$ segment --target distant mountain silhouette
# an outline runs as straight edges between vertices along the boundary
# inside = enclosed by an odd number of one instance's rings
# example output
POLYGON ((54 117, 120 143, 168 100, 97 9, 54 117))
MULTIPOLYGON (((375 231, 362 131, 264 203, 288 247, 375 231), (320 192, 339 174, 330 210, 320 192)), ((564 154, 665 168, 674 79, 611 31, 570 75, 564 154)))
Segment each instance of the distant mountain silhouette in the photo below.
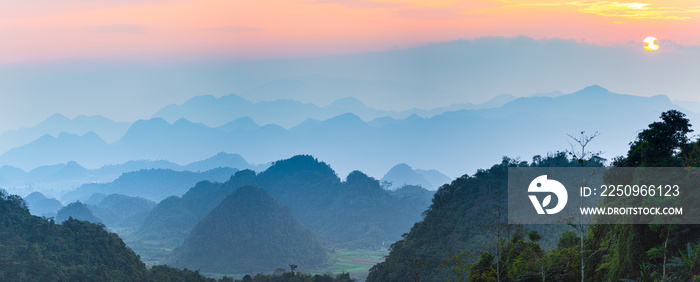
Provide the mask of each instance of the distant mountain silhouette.
POLYGON ((276 101, 280 99, 290 99, 298 101, 318 103, 322 105, 327 104, 322 110, 336 110, 333 116, 345 112, 351 112, 367 120, 385 116, 396 118, 404 118, 412 114, 417 114, 427 117, 449 110, 476 109, 495 106, 466 103, 453 105, 453 109, 439 108, 440 104, 424 100, 425 93, 431 93, 436 96, 447 97, 460 97, 464 95, 458 91, 429 86, 404 83, 388 80, 370 81, 336 77, 331 77, 324 75, 315 74, 313 75, 289 77, 270 81, 241 93, 242 96, 264 101, 276 101), (365 104, 384 104, 388 101, 394 101, 394 104, 402 104, 401 108, 405 107, 407 101, 425 101, 419 105, 425 107, 436 108, 431 110, 413 109, 402 111, 390 111, 374 109, 365 104), (355 97, 339 99, 334 97, 355 97), (403 101, 395 101, 399 98, 403 101))
POLYGON ((450 178, 435 170, 416 170, 405 164, 398 164, 388 171, 381 180, 391 183, 390 189, 397 189, 406 185, 416 185, 431 190, 436 190, 442 185, 451 182, 450 178))
POLYGON ((254 120, 249 117, 242 117, 227 123, 217 128, 225 132, 246 131, 254 131, 260 127, 254 120))
POLYGON ((27 173, 23 170, 16 167, 10 166, 5 165, 5 166, 0 167, 0 180, 4 182, 3 184, 8 185, 15 183, 21 182, 25 182, 26 177, 27 173))
POLYGON ((384 176, 381 180, 386 182, 391 183, 391 189, 395 189, 407 185, 415 185, 423 187, 427 189, 434 189, 433 185, 426 179, 421 175, 416 172, 409 166, 405 164, 398 164, 390 169, 384 176))
POLYGON ((213 169, 214 168, 223 167, 243 169, 252 168, 252 166, 241 156, 237 154, 230 154, 222 152, 214 156, 204 160, 192 163, 183 167, 183 170, 197 172, 201 172, 213 169))
POLYGON ((48 198, 39 192, 34 192, 23 198, 32 215, 41 216, 51 217, 55 217, 57 212, 63 207, 61 202, 53 198, 48 198))
POLYGON ((452 180, 451 178, 438 171, 433 169, 429 170, 415 169, 414 171, 420 175, 424 178, 435 187, 435 191, 436 189, 445 184, 449 184, 452 180))
MULTIPOLYGON (((567 134, 576 134, 581 131, 602 132, 590 146, 604 152, 604 157, 611 158, 626 152, 625 144, 636 137, 634 128, 641 128, 664 111, 678 107, 665 96, 643 97, 613 93, 599 86, 591 86, 575 93, 552 97, 522 97, 495 108, 449 111, 427 118, 415 114, 403 119, 385 117, 367 122, 355 114, 344 113, 326 119, 310 120, 288 129, 275 125, 268 125, 241 130, 227 131, 180 119, 171 124, 162 119, 136 121, 123 137, 109 145, 93 134, 82 136, 63 134, 58 137, 45 137, 0 155, 0 164, 13 165, 23 168, 49 163, 64 163, 73 160, 87 167, 97 167, 106 163, 119 163, 139 159, 167 160, 179 163, 189 163, 207 158, 220 152, 238 152, 252 162, 263 163, 297 154, 312 154, 333 163, 334 169, 344 175, 359 167, 371 175, 381 176, 387 168, 399 163, 420 163, 422 167, 435 169, 451 177, 486 166, 504 156, 530 156, 552 151, 570 149, 567 134)), ((226 103, 214 97, 198 102, 195 106, 226 103)), ((700 119, 696 113, 686 112, 691 122, 700 119)), ((216 108, 211 108, 211 115, 216 116, 216 108)))
POLYGON ((103 199, 107 197, 107 195, 103 193, 94 193, 86 200, 83 203, 87 205, 96 205, 102 201, 103 199))
POLYGON ((65 163, 71 160, 80 160, 80 163, 90 166, 100 166, 97 159, 102 156, 107 157, 111 154, 108 153, 109 145, 94 132, 89 132, 82 135, 71 134, 63 132, 56 137, 49 135, 45 135, 25 145, 10 150, 0 155, 0 163, 15 166, 25 170, 29 170, 43 165, 61 163, 65 163), (77 156, 93 156, 88 159, 84 158, 83 159, 75 158, 77 156))
POLYGON ((78 179, 82 180, 87 178, 90 173, 90 171, 86 169, 79 164, 73 161, 67 162, 69 163, 44 166, 36 168, 27 173, 19 173, 19 171, 12 172, 5 178, 10 179, 15 183, 26 182, 33 180, 37 182, 54 181, 61 181, 74 179, 78 179))
POLYGON ((94 193, 111 194, 119 194, 136 197, 142 197, 154 201, 159 201, 173 195, 181 195, 198 182, 206 180, 217 181, 225 181, 238 170, 231 168, 218 168, 212 170, 201 172, 179 171, 164 169, 157 169, 143 170, 125 173, 114 181, 109 183, 90 183, 82 185, 75 190, 67 193, 62 198, 64 201, 69 202, 79 200, 85 201, 91 197, 94 193))
MULTIPOLYGON (((195 122, 201 122, 213 127, 218 127, 226 131, 241 128, 252 130, 259 124, 276 124, 287 128, 295 126, 308 119, 325 120, 346 113, 351 113, 367 121, 381 117, 405 118, 413 114, 417 114, 424 117, 429 117, 449 111, 498 107, 515 99, 514 96, 506 94, 498 96, 482 104, 459 104, 427 110, 415 109, 398 112, 374 109, 368 106, 356 98, 350 97, 339 99, 326 106, 319 106, 314 104, 282 99, 273 99, 269 101, 253 103, 237 95, 232 94, 217 98, 210 96, 197 96, 180 105, 170 104, 153 115, 154 118, 162 118, 170 122, 174 122, 182 118, 195 122)), ((276 85, 272 88, 284 87, 281 91, 288 94, 294 87, 290 88, 289 83, 295 84, 288 79, 278 81, 274 81, 267 84, 269 86, 276 85)), ((338 91, 337 85, 332 91, 338 91)), ((267 87, 263 85, 258 90, 267 87)), ((265 88, 265 92, 270 90, 265 88)))
POLYGON ((560 91, 552 91, 554 92, 544 93, 535 93, 531 95, 528 96, 530 97, 557 97, 565 94, 560 91))
MULTIPOLYGON (((50 187, 57 191, 66 190, 75 190, 75 188, 87 183, 107 183, 113 181, 125 173, 143 170, 158 169, 164 169, 176 171, 182 171, 203 172, 218 168, 234 168, 264 170, 270 164, 250 165, 239 154, 230 154, 222 152, 206 159, 182 166, 168 161, 130 161, 117 165, 109 165, 96 169, 87 169, 74 161, 66 163, 38 167, 28 172, 12 166, 0 166, 0 185, 20 187, 24 185, 32 185, 50 187)), ((68 201, 78 200, 76 198, 68 201)), ((82 200, 87 200, 83 196, 82 200)))
POLYGON ((326 256, 324 248, 320 240, 316 239, 313 234, 293 217, 290 209, 281 205, 264 190, 253 186, 245 186, 237 189, 227 197, 195 226, 179 248, 174 250, 169 263, 175 266, 220 273, 253 273, 266 272, 293 264, 298 265, 307 269, 317 267, 324 263, 326 256))
POLYGON ((6 131, 0 135, 0 152, 5 152, 13 148, 24 145, 44 135, 58 136, 62 132, 78 135, 84 135, 89 132, 93 132, 108 142, 113 142, 123 135, 129 127, 129 123, 123 122, 116 122, 101 116, 79 116, 71 119, 59 114, 55 114, 38 124, 30 128, 23 128, 15 130, 6 131))
POLYGON ((122 138, 112 144, 112 149, 120 154, 121 162, 136 159, 163 159, 179 163, 190 163, 226 150, 217 150, 222 147, 232 138, 227 138, 226 134, 219 130, 208 127, 200 123, 193 123, 184 119, 180 119, 171 124, 162 119, 137 120, 122 138))

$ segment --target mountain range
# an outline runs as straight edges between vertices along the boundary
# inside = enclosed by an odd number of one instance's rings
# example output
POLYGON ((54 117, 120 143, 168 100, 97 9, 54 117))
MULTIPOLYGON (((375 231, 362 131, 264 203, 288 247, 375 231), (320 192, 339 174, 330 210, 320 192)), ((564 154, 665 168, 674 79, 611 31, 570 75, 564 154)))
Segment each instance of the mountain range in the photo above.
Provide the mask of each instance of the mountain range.
MULTIPOLYGON (((73 160, 88 167, 99 167, 106 164, 123 163, 133 159, 167 160, 179 163, 189 163, 222 152, 235 152, 256 163, 264 163, 298 154, 311 154, 335 164, 334 169, 344 175, 359 167, 371 175, 380 176, 398 163, 435 169, 451 177, 486 166, 506 155, 514 157, 529 156, 570 149, 568 134, 577 134, 583 131, 601 133, 591 145, 591 149, 603 151, 603 157, 610 158, 623 154, 626 148, 622 145, 635 139, 634 128, 642 128, 666 109, 682 109, 664 96, 643 97, 613 93, 599 86, 592 86, 577 92, 551 97, 545 95, 517 98, 498 107, 444 112, 427 118, 414 114, 404 118, 381 117, 368 121, 353 113, 345 113, 326 119, 308 119, 288 129, 274 124, 258 126, 253 119, 239 118, 219 127, 212 127, 181 118, 172 123, 160 118, 136 121, 116 142, 108 143, 92 132, 81 135, 64 133, 57 136, 44 136, 26 145, 9 150, 0 156, 0 163, 26 169, 46 164, 67 162, 73 160), (492 147, 504 148, 498 151, 487 149, 492 147)), ((172 119, 191 110, 193 118, 201 114, 197 110, 200 106, 225 103, 212 97, 198 99, 181 107, 175 106, 161 113, 182 111, 167 118, 172 119)), ((697 120, 697 114, 685 111, 691 121, 697 120)), ((241 101, 240 97, 226 96, 225 100, 241 101)), ((259 111, 258 104, 248 102, 248 106, 259 111)), ((294 112, 292 108, 280 109, 280 113, 294 112)), ((210 116, 219 117, 215 106, 210 116)))
POLYGON ((54 114, 45 120, 30 128, 23 128, 15 130, 10 130, 0 134, 0 152, 5 152, 13 148, 21 146, 37 139, 45 135, 57 136, 61 133, 67 133, 79 135, 84 135, 89 132, 93 132, 108 142, 114 142, 125 133, 130 124, 126 122, 117 122, 101 116, 80 116, 70 119, 60 114, 54 114))
POLYGON ((108 183, 87 183, 82 185, 73 191, 65 193, 61 199, 65 202, 84 201, 88 200, 96 193, 108 195, 116 193, 128 196, 141 197, 154 201, 160 201, 173 195, 180 196, 197 183, 201 181, 216 181, 220 182, 228 179, 238 170, 233 168, 225 167, 221 167, 202 172, 178 171, 167 169, 154 169, 142 170, 124 173, 120 177, 113 181, 108 183))
MULTIPOLYGON (((197 96, 188 100, 181 105, 171 104, 154 114, 152 118, 162 118, 171 123, 183 118, 193 122, 200 122, 212 127, 229 127, 228 123, 243 118, 248 118, 258 124, 273 124, 288 128, 295 126, 309 119, 324 120, 346 113, 353 113, 366 122, 381 117, 387 117, 402 119, 414 114, 424 117, 429 117, 449 111, 478 109, 498 107, 517 98, 513 95, 505 94, 497 96, 486 102, 480 104, 464 103, 430 109, 414 109, 402 111, 393 111, 371 108, 356 98, 350 97, 339 99, 326 106, 320 106, 310 103, 303 103, 298 101, 283 99, 253 103, 237 95, 231 94, 218 98, 211 96, 197 96)), ((285 79, 264 84, 259 88, 279 88, 286 92, 290 91, 289 83, 299 86, 290 89, 303 88, 297 90, 303 92, 306 88, 310 88, 319 80, 316 75, 312 82, 306 83, 307 78, 285 79)), ((327 91, 332 91, 329 85, 327 91)), ((336 84, 333 88, 339 88, 336 84)))
POLYGON ((218 168, 227 168, 265 170, 269 164, 254 165, 249 163, 239 155, 221 152, 208 158, 185 165, 180 165, 166 160, 152 161, 148 160, 130 161, 116 165, 107 165, 97 169, 88 169, 74 161, 52 165, 38 167, 28 172, 14 166, 0 166, 0 185, 7 186, 21 194, 26 186, 30 190, 38 189, 56 196, 68 190, 73 190, 77 187, 87 183, 95 184, 112 182, 124 173, 133 172, 143 170, 162 169, 176 171, 186 171, 195 173, 207 171, 218 168))
POLYGON ((310 156, 301 155, 276 162, 266 170, 258 174, 248 170, 239 171, 226 182, 220 183, 205 181, 199 182, 181 197, 174 196, 164 199, 151 211, 135 237, 144 242, 159 242, 167 246, 180 244, 193 227, 217 207, 226 196, 243 186, 254 186, 262 188, 281 204, 290 208, 295 218, 305 226, 320 235, 321 239, 336 246, 359 248, 372 248, 380 246, 384 242, 396 241, 414 223, 420 219, 420 214, 428 207, 432 193, 420 187, 406 186, 411 188, 388 191, 381 188, 378 181, 358 171, 349 174, 346 181, 341 181, 334 171, 329 165, 310 156))

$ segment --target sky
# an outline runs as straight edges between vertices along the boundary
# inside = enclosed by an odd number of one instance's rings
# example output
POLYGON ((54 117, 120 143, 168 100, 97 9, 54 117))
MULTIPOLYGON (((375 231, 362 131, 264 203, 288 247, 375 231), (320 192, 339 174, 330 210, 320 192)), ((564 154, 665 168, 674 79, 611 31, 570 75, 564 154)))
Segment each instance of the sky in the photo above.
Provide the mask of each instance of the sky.
POLYGON ((61 0, 0 1, 0 121, 0 132, 32 125, 57 112, 72 118, 81 114, 102 115, 123 122, 148 117, 169 103, 181 103, 194 96, 238 94, 252 101, 289 98, 323 105, 352 94, 372 107, 395 110, 444 106, 454 103, 483 102, 499 94, 529 95, 554 91, 573 92, 593 84, 599 84, 615 92, 647 96, 665 94, 676 100, 697 100, 700 48, 700 2, 685 0, 625 2, 607 1, 514 0, 426 1, 316 0, 236 1, 232 0, 61 0), (326 90, 337 80, 364 85, 358 91, 334 93, 326 90), (643 52, 642 42, 648 35, 659 38, 660 51, 643 52), (288 86, 289 82, 300 87, 298 91, 275 91, 288 86))
POLYGON ((1 1, 0 6, 0 36, 3 40, 0 63, 69 58, 130 58, 150 60, 193 60, 218 57, 259 58, 286 56, 311 56, 385 50, 389 48, 404 48, 428 43, 488 36, 528 36, 534 38, 568 38, 608 45, 641 40, 650 35, 684 45, 700 45, 700 2, 688 0, 644 0, 638 2, 550 0, 478 0, 460 1, 438 0, 425 1, 319 0, 269 0, 247 1, 225 0, 100 0, 24 0, 20 1, 1 1))

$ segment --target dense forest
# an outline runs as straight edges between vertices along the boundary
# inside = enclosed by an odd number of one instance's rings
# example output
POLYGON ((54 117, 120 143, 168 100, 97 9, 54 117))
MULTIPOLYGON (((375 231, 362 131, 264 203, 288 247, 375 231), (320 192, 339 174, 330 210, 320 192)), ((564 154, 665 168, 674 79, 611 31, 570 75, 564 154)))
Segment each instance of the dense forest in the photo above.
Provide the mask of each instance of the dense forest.
POLYGON ((129 249, 117 235, 104 230, 104 226, 70 218, 59 225, 52 220, 31 215, 22 199, 14 195, 9 195, 0 190, 0 233, 0 281, 214 281, 200 275, 198 271, 181 270, 165 266, 155 266, 149 269, 140 261, 139 256, 129 249))
MULTIPOLYGON (((385 261, 374 266, 368 279, 376 281, 410 281, 414 279, 429 281, 438 281, 451 278, 451 274, 438 267, 446 259, 456 255, 461 259, 469 259, 471 254, 477 254, 482 251, 491 249, 499 239, 499 232, 503 233, 501 237, 505 236, 508 227, 507 220, 507 176, 509 167, 540 166, 578 166, 577 162, 570 160, 564 151, 545 157, 536 156, 532 163, 506 158, 499 164, 493 166, 489 169, 479 170, 473 176, 465 175, 457 179, 450 184, 442 186, 435 194, 431 205, 424 213, 424 220, 415 224, 408 233, 403 235, 403 239, 391 245, 391 253, 385 261)), ((531 226, 550 237, 558 235, 557 226, 531 226)), ((588 165, 602 165, 599 159, 588 165)), ((546 245, 554 245, 551 239, 546 245)))
MULTIPOLYGON (((479 170, 473 176, 465 175, 442 187, 436 193, 423 221, 416 223, 402 239, 391 246, 389 256, 370 270, 368 281, 435 281, 442 280, 461 281, 465 279, 473 281, 606 281, 686 281, 697 280, 700 270, 700 228, 696 225, 552 225, 544 226, 508 225, 505 193, 508 167, 551 166, 602 165, 602 160, 594 153, 590 159, 583 159, 560 152, 543 158, 536 156, 531 163, 505 158, 502 163, 485 170, 479 170), (557 227, 556 233, 546 227, 557 227)), ((700 165, 700 140, 690 141, 691 125, 683 113, 673 110, 662 113, 660 121, 654 122, 639 133, 626 155, 614 159, 611 165, 621 167, 684 167, 700 165)))

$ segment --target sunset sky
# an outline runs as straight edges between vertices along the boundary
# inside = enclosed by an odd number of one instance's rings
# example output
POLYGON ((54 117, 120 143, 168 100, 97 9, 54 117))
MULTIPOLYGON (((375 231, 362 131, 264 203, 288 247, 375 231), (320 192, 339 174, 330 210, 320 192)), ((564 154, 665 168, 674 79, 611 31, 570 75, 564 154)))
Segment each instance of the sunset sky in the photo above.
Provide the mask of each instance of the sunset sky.
POLYGON ((404 1, 340 0, 258 0, 254 1, 214 0, 175 1, 171 0, 64 0, 0 1, 0 36, 2 40, 0 63, 71 58, 129 58, 151 60, 182 61, 219 57, 248 58, 325 55, 404 48, 434 42, 490 36, 528 36, 536 39, 557 37, 607 45, 641 41, 649 35, 683 45, 700 45, 700 2, 685 0, 643 0, 639 2, 537 0, 404 1))
POLYGON ((391 110, 440 107, 458 103, 482 103, 500 94, 522 96, 559 91, 567 94, 597 83, 617 93, 647 96, 663 94, 675 101, 698 101, 700 69, 700 2, 684 0, 630 2, 538 0, 403 1, 389 0, 264 0, 246 1, 224 0, 18 0, 0 2, 0 131, 32 126, 58 112, 71 118, 80 115, 101 115, 120 121, 146 119, 168 104, 181 103, 197 95, 239 95, 254 102, 284 99, 327 105, 337 99, 352 96, 372 107, 391 110), (642 41, 648 36, 655 36, 661 47, 657 52, 644 52, 642 41))

